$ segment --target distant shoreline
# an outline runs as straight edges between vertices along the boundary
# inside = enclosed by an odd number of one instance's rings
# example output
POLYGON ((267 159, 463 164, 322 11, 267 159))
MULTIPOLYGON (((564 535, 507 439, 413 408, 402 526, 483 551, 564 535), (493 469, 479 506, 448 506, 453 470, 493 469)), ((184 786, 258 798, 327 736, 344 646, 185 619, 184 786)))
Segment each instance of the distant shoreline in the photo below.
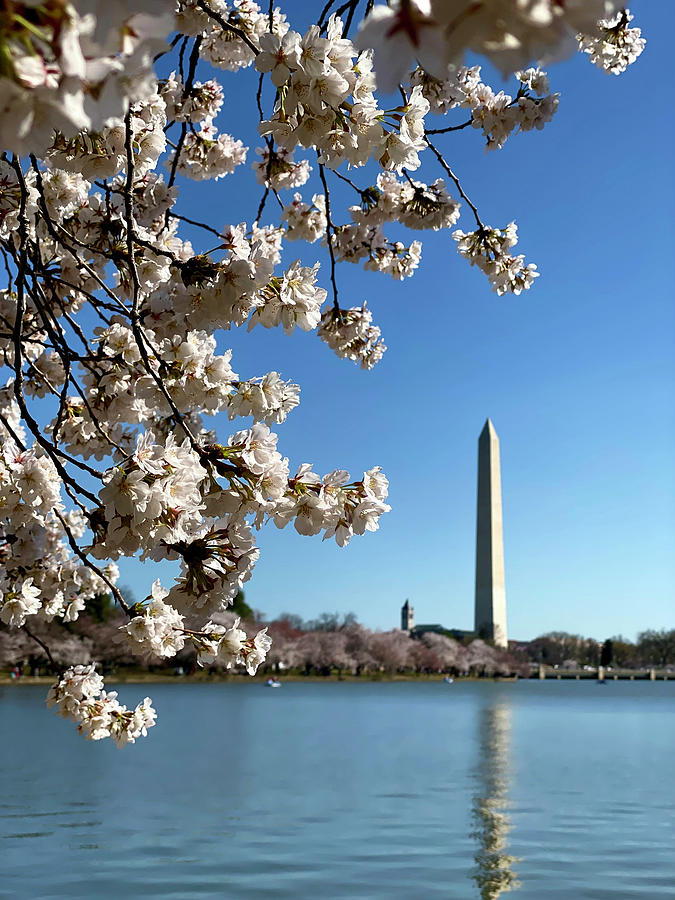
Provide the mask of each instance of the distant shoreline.
MULTIPOLYGON (((113 675, 105 676, 106 688, 111 685, 154 684, 257 684, 264 685, 269 676, 227 675, 162 675, 150 673, 144 674, 136 674, 127 676, 113 675)), ((442 675, 341 675, 279 675, 282 684, 301 684, 305 683, 320 684, 384 684, 407 683, 443 684, 446 678, 442 675)), ((549 676, 545 679, 540 679, 535 675, 528 678, 501 675, 493 676, 458 675, 453 677, 453 683, 474 682, 512 684, 518 681, 582 681, 598 683, 597 676, 575 677, 563 676, 559 678, 549 676)), ((48 688, 56 681, 56 675, 25 675, 20 678, 11 678, 1 674, 0 686, 41 685, 48 688)), ((614 681, 675 681, 675 672, 657 674, 656 678, 650 679, 640 672, 632 678, 624 676, 615 678, 610 676, 604 679, 604 683, 614 683, 614 681)))
MULTIPOLYGON (((134 672, 127 675, 121 674, 104 676, 107 685, 193 684, 197 685, 212 684, 265 684, 269 677, 277 677, 282 683, 434 683, 443 684, 446 676, 441 674, 425 675, 403 674, 399 675, 369 674, 358 676, 349 674, 341 675, 333 674, 326 676, 314 674, 310 675, 293 674, 272 676, 268 673, 251 677, 244 674, 209 674, 202 672, 192 675, 176 676, 168 673, 134 672)), ((513 683, 519 681, 534 681, 543 680, 534 675, 529 677, 509 676, 452 676, 454 683, 470 682, 513 683)), ((33 676, 25 675, 18 679, 13 679, 6 675, 0 675, 0 685, 42 685, 48 687, 56 681, 56 676, 50 675, 33 676)), ((596 673, 586 673, 582 676, 563 675, 559 677, 548 675, 545 681, 572 681, 577 680, 598 683, 596 673)), ((623 674, 615 679, 611 673, 605 676, 606 683, 621 680, 650 681, 644 672, 636 672, 632 678, 623 674)), ((656 670, 655 681, 675 681, 675 673, 671 671, 656 670)))
MULTIPOLYGON (((104 676, 106 686, 126 684, 237 684, 265 684, 271 675, 256 676, 238 675, 187 675, 179 676, 150 673, 143 674, 139 673, 127 677, 118 675, 104 676)), ((331 675, 327 676, 315 675, 280 675, 276 676, 282 683, 345 683, 412 682, 444 683, 445 675, 407 675, 379 676, 331 675)), ((50 686, 55 680, 55 675, 23 676, 16 680, 3 675, 0 679, 0 685, 16 685, 27 684, 50 686)), ((486 682, 490 681, 513 682, 520 680, 530 680, 501 676, 493 677, 453 676, 453 682, 486 682)))

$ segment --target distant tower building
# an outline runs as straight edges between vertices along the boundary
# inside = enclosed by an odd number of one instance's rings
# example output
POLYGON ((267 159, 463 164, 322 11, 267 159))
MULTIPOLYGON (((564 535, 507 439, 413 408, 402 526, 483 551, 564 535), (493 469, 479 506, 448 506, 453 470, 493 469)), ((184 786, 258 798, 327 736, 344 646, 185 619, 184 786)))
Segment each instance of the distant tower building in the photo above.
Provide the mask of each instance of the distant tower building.
POLYGON ((410 604, 407 598, 401 609, 401 629, 408 632, 412 630, 414 626, 414 609, 410 604))
POLYGON ((478 480, 475 601, 475 632, 479 636, 494 640, 497 646, 508 647, 507 635, 501 488, 499 438, 489 418, 480 435, 478 445, 478 480))

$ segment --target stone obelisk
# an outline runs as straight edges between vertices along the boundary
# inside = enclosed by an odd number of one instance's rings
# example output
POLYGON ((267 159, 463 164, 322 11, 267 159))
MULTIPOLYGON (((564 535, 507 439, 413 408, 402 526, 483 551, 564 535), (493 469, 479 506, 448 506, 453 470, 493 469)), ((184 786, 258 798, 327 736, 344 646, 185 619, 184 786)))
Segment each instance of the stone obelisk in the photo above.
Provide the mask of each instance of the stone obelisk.
POLYGON ((477 636, 492 639, 498 647, 507 647, 507 636, 503 536, 499 439, 492 423, 488 418, 480 435, 478 445, 478 481, 475 600, 475 631, 477 636))

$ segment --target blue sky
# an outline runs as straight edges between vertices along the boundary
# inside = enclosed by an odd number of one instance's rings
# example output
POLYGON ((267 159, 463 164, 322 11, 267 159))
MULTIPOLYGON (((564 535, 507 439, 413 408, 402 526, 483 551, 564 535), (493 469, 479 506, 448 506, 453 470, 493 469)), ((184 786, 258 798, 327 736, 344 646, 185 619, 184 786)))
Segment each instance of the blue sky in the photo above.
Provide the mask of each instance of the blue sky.
MULTIPOLYGON (((470 629, 473 615, 477 438, 487 416, 491 417, 501 440, 507 600, 510 637, 528 639, 553 628, 604 638, 674 624, 675 542, 675 351, 674 347, 672 117, 668 111, 670 35, 675 25, 675 5, 641 2, 631 7, 648 43, 643 56, 620 77, 605 75, 580 55, 549 68, 552 89, 562 93, 558 114, 544 131, 512 136, 503 150, 484 154, 480 133, 470 129, 437 140, 486 222, 500 227, 515 219, 519 227, 519 251, 542 272, 530 292, 497 298, 482 275, 458 256, 449 232, 422 233, 423 261, 414 277, 401 283, 349 264, 338 267, 341 305, 359 305, 366 298, 389 349, 376 369, 367 373, 336 357, 314 334, 270 332, 226 333, 220 344, 234 348, 234 370, 247 377, 275 369, 302 385, 301 405, 279 429, 280 448, 294 466, 310 460, 321 473, 343 466, 356 475, 379 463, 389 477, 392 512, 382 518, 380 532, 354 539, 347 549, 268 526, 259 533, 261 557, 246 592, 248 602, 270 617, 289 610, 310 618, 324 611, 355 611, 362 622, 377 629, 397 626, 401 603, 409 597, 420 621, 470 629)), ((218 225, 253 220, 260 194, 248 165, 219 183, 182 183, 184 212, 218 225)), ((227 103, 216 124, 249 145, 249 163, 256 158, 254 85, 250 77, 221 73, 227 103)), ((123 561, 121 578, 143 597, 158 570, 123 561)), ((290 245, 283 261, 321 259, 320 283, 329 288, 327 258, 323 248, 290 245)), ((419 175, 428 182, 443 174, 426 158, 419 175)), ((315 163, 313 178, 301 191, 306 198, 320 190, 315 163)), ((361 187, 375 180, 370 171, 349 173, 361 187)), ((484 76, 496 89, 510 85, 484 69, 484 76)), ((355 202, 337 187, 335 205, 355 202)), ((458 226, 471 230, 470 215, 464 215, 458 226)))

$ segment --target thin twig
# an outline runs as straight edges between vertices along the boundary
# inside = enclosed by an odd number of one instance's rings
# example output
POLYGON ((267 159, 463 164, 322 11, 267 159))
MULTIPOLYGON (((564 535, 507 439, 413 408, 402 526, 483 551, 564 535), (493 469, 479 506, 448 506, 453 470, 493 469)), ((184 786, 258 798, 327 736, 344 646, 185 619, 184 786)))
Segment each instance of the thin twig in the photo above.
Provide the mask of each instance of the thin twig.
POLYGON ((445 171, 454 182, 460 195, 470 207, 473 213, 480 230, 485 231, 486 229, 479 215, 477 208, 464 191, 458 178, 447 163, 442 155, 427 136, 426 140, 429 147, 432 151, 445 171))
POLYGON ((214 10, 203 0, 197 0, 197 6, 203 10, 207 15, 219 24, 222 28, 231 32, 241 39, 252 52, 257 56, 261 50, 253 43, 243 30, 233 25, 223 18, 224 17, 214 10))
POLYGON ((319 163, 319 174, 324 188, 326 209, 326 239, 328 247, 331 265, 331 271, 330 275, 333 292, 333 299, 335 311, 339 316, 340 310, 336 277, 336 263, 331 232, 336 232, 331 219, 329 191, 325 176, 324 168, 323 164, 319 163))
POLYGON ((223 234, 210 226, 182 215, 169 211, 169 216, 193 226, 199 227, 209 232, 222 239, 223 234))
POLYGON ((57 665, 47 645, 43 641, 30 631, 26 624, 23 624, 22 629, 27 635, 30 638, 38 644, 42 648, 46 655, 52 668, 58 673, 62 671, 64 667, 57 665))
MULTIPOLYGON (((192 88, 199 57, 199 52, 203 37, 199 36, 195 38, 190 56, 188 73, 187 77, 184 81, 182 97, 184 102, 192 88)), ((181 123, 181 133, 177 142, 174 156, 167 185, 170 188, 174 183, 176 176, 181 153, 187 134, 187 122, 181 123)))
POLYGON ((343 37, 346 38, 348 37, 348 33, 352 23, 355 12, 358 6, 359 0, 352 0, 349 4, 349 9, 347 17, 345 23, 343 31, 343 37))
POLYGON ((317 24, 320 30, 320 34, 325 28, 325 24, 327 20, 328 14, 333 5, 338 1, 336 0, 328 0, 323 9, 318 19, 317 24))
POLYGON ((439 129, 427 129, 426 132, 427 135, 432 134, 442 134, 462 130, 469 126, 473 124, 473 119, 469 119, 463 123, 455 126, 449 126, 445 128, 439 129))
POLYGON ((62 479, 97 504, 99 500, 92 494, 73 480, 61 462, 60 458, 67 460, 97 478, 102 479, 101 473, 86 464, 75 459, 51 443, 43 436, 37 423, 27 408, 23 391, 22 348, 22 327, 25 308, 25 278, 27 263, 28 222, 26 212, 27 188, 21 167, 17 159, 13 156, 12 165, 17 175, 21 190, 19 214, 19 253, 18 270, 15 282, 17 297, 16 315, 13 334, 14 356, 14 395, 22 416, 36 440, 47 453, 62 479))
POLYGON ((149 358, 146 346, 155 351, 141 326, 139 313, 140 299, 140 284, 135 259, 134 250, 135 234, 133 214, 133 200, 132 191, 134 168, 131 125, 131 112, 125 116, 125 142, 127 171, 124 192, 126 227, 127 231, 127 260, 130 271, 132 294, 131 325, 133 335, 146 370, 155 382, 168 403, 176 422, 184 431, 193 449, 200 454, 202 450, 167 389, 161 377, 156 371, 149 358))
POLYGON ((54 513, 60 522, 68 539, 68 543, 73 551, 84 564, 103 580, 105 584, 109 587, 115 598, 127 615, 131 615, 131 609, 125 601, 119 590, 100 568, 89 560, 84 551, 80 548, 75 539, 70 528, 61 513, 55 508, 54 513))
POLYGON ((153 58, 153 63, 155 63, 161 58, 165 55, 169 53, 176 45, 181 38, 181 34, 177 33, 169 45, 167 49, 160 52, 156 54, 153 58))

